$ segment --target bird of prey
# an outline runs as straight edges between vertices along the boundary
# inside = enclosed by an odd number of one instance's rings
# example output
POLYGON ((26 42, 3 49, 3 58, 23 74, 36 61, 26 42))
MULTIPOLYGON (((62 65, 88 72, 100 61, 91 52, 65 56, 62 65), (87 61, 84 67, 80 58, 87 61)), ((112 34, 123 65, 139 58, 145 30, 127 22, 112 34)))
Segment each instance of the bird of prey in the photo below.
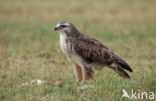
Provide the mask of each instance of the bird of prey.
POLYGON ((119 74, 121 76, 125 78, 131 78, 125 70, 132 72, 132 70, 130 66, 122 59, 111 51, 104 45, 99 41, 93 38, 83 34, 78 31, 73 24, 66 22, 61 22, 59 23, 58 23, 54 29, 54 30, 58 30, 60 34, 60 38, 59 42, 60 46, 61 49, 68 59, 68 60, 72 62, 74 66, 74 69, 78 83, 79 81, 92 80, 94 76, 94 71, 96 70, 100 70, 105 66, 113 70, 119 74))

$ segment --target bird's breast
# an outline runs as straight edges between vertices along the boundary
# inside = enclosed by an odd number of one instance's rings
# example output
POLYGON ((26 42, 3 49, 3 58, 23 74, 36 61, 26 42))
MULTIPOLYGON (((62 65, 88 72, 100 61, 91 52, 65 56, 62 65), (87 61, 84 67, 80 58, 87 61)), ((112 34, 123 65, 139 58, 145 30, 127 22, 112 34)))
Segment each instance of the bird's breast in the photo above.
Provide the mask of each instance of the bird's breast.
POLYGON ((67 56, 68 60, 72 62, 73 63, 77 64, 81 66, 82 64, 82 58, 75 52, 73 44, 69 39, 67 42, 67 36, 65 34, 61 33, 60 32, 60 37, 59 44, 60 42, 60 47, 64 54, 67 56))
POLYGON ((67 38, 66 34, 62 33, 60 33, 60 40, 59 41, 61 50, 62 50, 65 55, 70 55, 72 53, 73 49, 71 42, 67 42, 67 38))
POLYGON ((67 52, 67 42, 66 44, 67 36, 65 34, 61 33, 60 34, 60 40, 59 41, 60 47, 64 54, 68 53, 67 52))

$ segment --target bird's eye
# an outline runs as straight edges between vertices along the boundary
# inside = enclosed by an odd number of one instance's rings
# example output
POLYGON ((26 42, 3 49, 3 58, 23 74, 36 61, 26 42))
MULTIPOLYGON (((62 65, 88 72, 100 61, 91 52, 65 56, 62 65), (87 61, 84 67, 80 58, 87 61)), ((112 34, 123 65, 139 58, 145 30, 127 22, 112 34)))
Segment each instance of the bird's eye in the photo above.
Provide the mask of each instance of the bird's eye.
POLYGON ((60 26, 63 28, 67 26, 65 25, 60 26))

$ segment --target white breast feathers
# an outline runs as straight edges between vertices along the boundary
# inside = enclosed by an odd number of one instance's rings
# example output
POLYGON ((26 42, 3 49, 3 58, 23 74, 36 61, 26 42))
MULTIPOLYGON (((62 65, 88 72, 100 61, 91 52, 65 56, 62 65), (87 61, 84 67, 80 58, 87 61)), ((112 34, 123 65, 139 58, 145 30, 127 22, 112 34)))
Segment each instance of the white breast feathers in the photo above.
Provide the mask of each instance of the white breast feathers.
POLYGON ((65 33, 64 32, 60 32, 60 40, 59 41, 60 47, 64 54, 67 54, 67 46, 66 41, 67 37, 65 33))

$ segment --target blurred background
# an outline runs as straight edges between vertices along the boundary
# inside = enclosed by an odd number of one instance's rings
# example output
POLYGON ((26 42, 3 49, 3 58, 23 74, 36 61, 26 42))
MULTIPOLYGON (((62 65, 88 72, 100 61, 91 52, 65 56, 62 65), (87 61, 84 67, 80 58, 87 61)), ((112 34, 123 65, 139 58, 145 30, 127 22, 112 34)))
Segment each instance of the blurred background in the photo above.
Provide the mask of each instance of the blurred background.
POLYGON ((47 99, 64 100, 73 100, 77 99, 81 100, 84 98, 91 100, 121 100, 122 88, 133 89, 131 88, 149 91, 156 89, 156 67, 155 69, 156 61, 156 0, 0 0, 0 86, 0 99, 23 100, 43 100, 47 99), (59 47, 59 33, 53 30, 57 23, 62 22, 60 21, 70 22, 74 24, 80 31, 99 40, 111 49, 111 50, 124 59, 130 64, 134 71, 131 75, 133 79, 130 81, 125 81, 112 71, 106 69, 97 73, 95 83, 94 81, 95 89, 87 91, 82 94, 77 94, 76 89, 80 84, 75 83, 75 77, 72 69, 72 65, 66 59, 59 47), (19 87, 21 83, 35 79, 39 79, 37 78, 51 82, 45 86, 29 87, 23 88, 19 87), (60 80, 66 85, 60 89, 54 86, 52 86, 53 82, 57 81, 60 80), (115 83, 116 88, 113 87, 115 83))

